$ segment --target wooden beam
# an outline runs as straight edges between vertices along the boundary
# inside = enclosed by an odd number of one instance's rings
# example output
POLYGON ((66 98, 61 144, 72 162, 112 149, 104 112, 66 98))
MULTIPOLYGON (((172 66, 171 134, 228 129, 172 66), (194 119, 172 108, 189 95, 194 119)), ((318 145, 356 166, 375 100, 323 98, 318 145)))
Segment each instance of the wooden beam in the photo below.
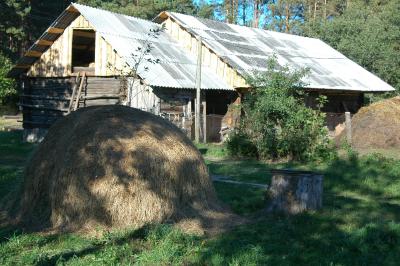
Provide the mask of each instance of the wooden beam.
POLYGON ((31 50, 27 51, 25 54, 25 56, 32 57, 40 57, 42 54, 42 52, 31 50))
POLYGON ((56 108, 46 107, 42 105, 35 105, 23 104, 19 103, 18 105, 24 107, 36 109, 47 110, 49 110, 63 112, 68 112, 68 110, 64 108, 58 109, 56 108))
POLYGON ((18 64, 13 67, 15 68, 29 68, 32 66, 30 65, 26 65, 18 64))
POLYGON ((202 57, 202 44, 201 37, 198 37, 197 42, 198 43, 197 48, 197 56, 196 77, 196 91, 195 112, 195 140, 198 144, 200 141, 200 126, 201 128, 200 121, 200 108, 201 100, 200 102, 201 92, 201 77, 202 57))
POLYGON ((76 36, 90 38, 95 38, 95 34, 93 30, 89 29, 85 31, 85 30, 81 29, 83 30, 75 30, 73 31, 73 35, 76 36))
POLYGON ((79 13, 79 12, 76 8, 71 5, 68 7, 67 7, 66 11, 74 13, 79 13))
POLYGON ((206 143, 207 143, 207 114, 206 109, 207 111, 206 98, 206 94, 204 91, 203 95, 203 99, 202 103, 203 107, 203 142, 206 143))
POLYGON ((95 47, 90 45, 73 45, 73 49, 83 50, 94 51, 95 49, 95 47))
POLYGON ((346 135, 346 139, 349 145, 351 145, 352 141, 352 128, 351 117, 351 113, 347 111, 345 113, 345 125, 346 135))
POLYGON ((48 33, 56 34, 60 34, 64 32, 64 29, 53 27, 49 27, 47 30, 48 33))
POLYGON ((161 20, 159 19, 163 20, 167 19, 169 16, 166 11, 162 11, 156 18, 156 19, 161 20))
POLYGON ((47 46, 51 46, 54 42, 52 41, 41 39, 37 41, 36 42, 37 45, 47 46))
POLYGON ((88 47, 88 45, 78 45, 76 44, 72 46, 74 49, 86 50, 88 47))
POLYGON ((101 95, 99 96, 85 96, 80 98, 83 100, 89 100, 106 99, 118 99, 120 98, 119 94, 118 96, 112 95, 101 95))

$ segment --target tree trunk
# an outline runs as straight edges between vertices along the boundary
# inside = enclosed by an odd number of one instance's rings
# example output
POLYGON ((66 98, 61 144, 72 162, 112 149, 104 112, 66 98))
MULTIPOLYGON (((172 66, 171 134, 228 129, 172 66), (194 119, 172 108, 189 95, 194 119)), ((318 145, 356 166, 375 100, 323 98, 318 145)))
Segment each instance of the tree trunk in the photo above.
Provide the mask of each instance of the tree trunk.
POLYGON ((290 32, 290 4, 288 3, 286 3, 285 10, 285 32, 288 33, 290 32))
POLYGON ((260 5, 259 0, 254 0, 254 5, 253 7, 254 11, 253 20, 254 18, 253 22, 253 26, 254 28, 258 28, 259 22, 260 11, 259 8, 260 10, 260 5))
POLYGON ((308 210, 316 210, 322 208, 323 177, 323 175, 317 173, 305 171, 279 170, 271 170, 272 176, 272 180, 271 185, 267 193, 270 200, 266 207, 267 211, 280 211, 289 214, 296 214, 308 210))

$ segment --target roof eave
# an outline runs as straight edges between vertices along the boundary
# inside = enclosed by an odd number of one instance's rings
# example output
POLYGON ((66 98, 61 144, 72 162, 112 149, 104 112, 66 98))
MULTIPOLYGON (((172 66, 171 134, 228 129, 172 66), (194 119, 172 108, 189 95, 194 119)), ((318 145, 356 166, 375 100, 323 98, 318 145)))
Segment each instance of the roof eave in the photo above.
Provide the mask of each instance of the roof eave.
POLYGON ((168 11, 163 11, 159 13, 152 21, 152 22, 159 23, 163 22, 164 21, 169 17, 170 17, 170 13, 169 15, 168 11))
POLYGON ((7 77, 15 78, 24 73, 27 73, 32 65, 39 59, 41 55, 45 53, 51 46, 52 44, 48 45, 48 47, 39 55, 37 51, 32 49, 37 45, 42 45, 38 43, 42 40, 45 34, 58 34, 57 38, 51 43, 53 43, 62 35, 64 31, 68 26, 63 28, 55 27, 60 20, 64 16, 68 13, 73 13, 78 14, 68 24, 68 25, 80 14, 79 10, 74 7, 74 3, 71 3, 51 24, 33 44, 26 50, 24 54, 16 63, 7 74, 7 77), (28 57, 35 57, 36 59, 33 63, 27 64, 21 64, 22 60, 28 57), (62 29, 62 32, 59 30, 62 29))

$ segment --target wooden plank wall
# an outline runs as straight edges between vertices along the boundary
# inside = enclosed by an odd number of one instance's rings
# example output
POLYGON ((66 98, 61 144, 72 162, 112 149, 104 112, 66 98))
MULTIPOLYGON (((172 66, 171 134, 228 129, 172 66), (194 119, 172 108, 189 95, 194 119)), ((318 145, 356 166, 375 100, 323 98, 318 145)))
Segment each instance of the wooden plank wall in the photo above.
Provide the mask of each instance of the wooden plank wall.
POLYGON ((329 92, 309 91, 308 95, 305 99, 305 104, 312 108, 316 108, 317 104, 317 98, 321 95, 327 96, 327 102, 322 109, 323 112, 332 113, 339 113, 341 114, 347 111, 352 112, 350 113, 355 113, 362 107, 363 103, 364 94, 360 92, 335 92, 331 91, 329 92))
MULTIPOLYGON (((46 52, 42 54, 36 62, 30 68, 27 75, 31 77, 67 77, 72 75, 71 67, 73 30, 76 29, 88 29, 95 30, 85 18, 81 14, 65 29, 63 33, 49 48, 46 52)), ((111 46, 111 45, 104 40, 100 35, 96 33, 95 50, 95 76, 111 76, 118 75, 124 64, 123 60, 111 46), (110 64, 115 68, 109 68, 110 64)))
MULTIPOLYGON (((35 128, 48 128, 59 118, 67 114, 72 92, 72 88, 75 82, 75 77, 69 77, 65 78, 30 78, 24 81, 24 89, 21 97, 20 104, 22 108, 23 116, 23 125, 24 129, 35 128)), ((87 77, 83 88, 82 99, 79 104, 79 108, 97 105, 104 105, 119 104, 124 100, 124 96, 122 92, 124 90, 124 86, 119 78, 111 77, 87 77), (102 99, 92 99, 90 98, 104 96, 102 99)))
POLYGON ((145 111, 147 111, 156 114, 160 113, 160 99, 155 93, 154 95, 153 89, 149 86, 141 83, 139 79, 135 79, 131 78, 128 82, 128 96, 129 106, 145 111))
MULTIPOLYGON (((202 47, 202 64, 211 68, 215 73, 226 81, 230 85, 235 88, 249 87, 246 83, 245 79, 240 75, 217 55, 203 44, 202 47)), ((188 51, 195 57, 197 57, 197 42, 196 38, 179 25, 172 19, 169 17, 161 24, 164 24, 166 28, 166 32, 168 33, 184 47, 188 51)))
POLYGON ((23 117, 23 128, 47 128, 59 118, 66 114, 72 89, 71 78, 61 78, 59 79, 29 79, 24 82, 24 87, 23 94, 21 97, 20 103, 22 107, 23 117))

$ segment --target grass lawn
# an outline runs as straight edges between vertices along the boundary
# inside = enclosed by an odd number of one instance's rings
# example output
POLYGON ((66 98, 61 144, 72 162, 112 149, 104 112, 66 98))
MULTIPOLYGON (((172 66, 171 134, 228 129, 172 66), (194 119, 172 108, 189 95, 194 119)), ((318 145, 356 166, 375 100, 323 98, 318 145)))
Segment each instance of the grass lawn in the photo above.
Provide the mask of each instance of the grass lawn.
MULTIPOLYGON (((17 121, 23 118, 22 117, 18 119, 4 119, 1 115, 0 117, 0 130, 5 130, 7 128, 22 128, 22 123, 17 121)), ((1 113, 1 109, 0 111, 1 113)))
MULTIPOLYGON (((265 205, 264 191, 258 188, 222 183, 214 183, 220 199, 230 205, 235 212, 250 218, 257 218, 254 223, 240 226, 228 233, 211 238, 187 235, 167 225, 151 225, 141 229, 106 233, 98 237, 85 237, 75 234, 46 235, 38 233, 23 232, 16 228, 0 227, 0 265, 44 265, 65 264, 69 265, 136 264, 150 265, 161 264, 244 265, 398 265, 400 260, 400 161, 376 155, 358 157, 340 158, 324 163, 294 164, 280 164, 272 165, 251 160, 234 160, 227 157, 223 146, 201 145, 200 148, 205 157, 211 173, 229 176, 235 180, 268 184, 271 180, 267 169, 287 167, 316 170, 324 173, 324 207, 322 211, 288 217, 277 214, 263 217, 255 217, 255 213, 265 205)), ((21 183, 23 167, 34 146, 20 142, 21 132, 0 132, 0 201, 5 201, 8 193, 16 194, 21 183)))

